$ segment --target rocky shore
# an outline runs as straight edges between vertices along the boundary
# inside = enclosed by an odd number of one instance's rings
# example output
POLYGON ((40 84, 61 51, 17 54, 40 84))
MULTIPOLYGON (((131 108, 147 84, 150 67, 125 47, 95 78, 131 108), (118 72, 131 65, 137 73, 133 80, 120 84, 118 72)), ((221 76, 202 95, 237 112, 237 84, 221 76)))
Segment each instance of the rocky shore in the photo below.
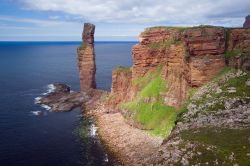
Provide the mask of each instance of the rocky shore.
POLYGON ((94 116, 96 120, 97 131, 98 135, 102 141, 102 142, 106 147, 106 149, 110 152, 113 157, 117 159, 117 165, 141 165, 145 164, 145 159, 147 159, 155 153, 156 153, 163 141, 162 137, 157 137, 149 134, 147 131, 141 130, 129 125, 124 117, 119 112, 113 113, 109 112, 101 102, 96 100, 95 103, 88 103, 85 106, 87 112, 84 112, 90 116, 94 116), (92 109, 94 104, 94 109, 92 109))

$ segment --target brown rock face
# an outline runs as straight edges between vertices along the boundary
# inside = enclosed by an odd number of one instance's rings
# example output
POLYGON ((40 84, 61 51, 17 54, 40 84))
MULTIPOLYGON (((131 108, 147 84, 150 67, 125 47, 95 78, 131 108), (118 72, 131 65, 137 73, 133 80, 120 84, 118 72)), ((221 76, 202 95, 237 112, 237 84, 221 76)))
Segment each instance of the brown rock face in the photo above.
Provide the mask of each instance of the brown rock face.
POLYGON ((133 66, 131 68, 129 74, 121 74, 113 73, 112 90, 112 96, 120 96, 114 99, 116 107, 121 102, 135 99, 139 88, 133 85, 133 81, 135 81, 142 77, 146 76, 161 66, 162 66, 161 76, 166 82, 167 91, 161 94, 166 105, 174 106, 178 108, 182 105, 188 94, 188 90, 192 87, 200 87, 215 77, 225 66, 227 61, 230 66, 246 69, 250 70, 250 29, 236 28, 232 29, 228 29, 220 27, 206 26, 188 28, 161 27, 147 28, 139 37, 139 43, 135 45, 132 49, 133 66), (228 58, 228 54, 233 54, 234 53, 238 54, 232 58, 228 58))
POLYGON ((225 59, 223 53, 225 52, 226 38, 225 28, 215 27, 197 27, 195 28, 191 28, 186 30, 184 34, 184 38, 187 48, 188 53, 190 56, 190 65, 189 63, 190 71, 190 82, 191 86, 200 86, 212 79, 225 65, 225 59))
POLYGON ((228 29, 228 33, 231 35, 229 35, 227 45, 228 45, 227 52, 231 54, 232 56, 227 59, 227 62, 229 66, 237 68, 242 68, 246 70, 250 70, 250 29, 235 28, 233 29, 228 29))
POLYGON ((223 54, 225 50, 225 32, 224 28, 210 27, 206 27, 208 28, 191 28, 186 30, 184 35, 186 44, 187 45, 187 49, 190 55, 195 56, 208 55, 206 54, 214 55, 223 54))
POLYGON ((163 96, 165 104, 177 107, 180 107, 186 98, 189 87, 196 86, 200 86, 212 79, 225 65, 225 60, 224 55, 226 43, 226 34, 224 28, 216 27, 199 27, 183 29, 179 28, 158 27, 156 28, 147 29, 139 36, 140 43, 135 45, 132 49, 133 65, 131 69, 131 76, 122 75, 129 78, 115 79, 119 77, 113 73, 112 88, 113 86, 112 94, 125 94, 119 96, 119 100, 116 100, 116 105, 123 101, 128 99, 133 100, 137 92, 137 88, 133 86, 132 81, 141 77, 155 70, 161 65, 163 66, 161 75, 167 84, 167 91, 163 96), (121 83, 122 80, 130 81, 130 85, 121 83))
POLYGON ((250 15, 248 15, 247 17, 246 15, 245 21, 243 25, 243 28, 250 28, 250 15))
POLYGON ((225 45, 226 37, 224 28, 216 27, 198 27, 185 29, 175 28, 163 28, 158 28, 148 29, 140 35, 140 43, 133 47, 132 51, 134 63, 132 69, 132 79, 138 78, 155 69, 160 65, 164 66, 162 74, 167 83, 168 90, 164 96, 164 102, 168 105, 179 107, 186 98, 188 89, 188 87, 195 86, 200 86, 212 79, 225 65, 225 59, 223 54, 225 51, 225 45))
POLYGON ((80 83, 81 91, 85 91, 91 89, 95 89, 96 87, 95 75, 96 71, 95 57, 94 42, 94 37, 95 27, 94 25, 89 23, 85 23, 84 26, 83 34, 82 35, 83 43, 81 47, 79 47, 77 51, 78 55, 78 63, 79 69, 80 83))
POLYGON ((148 71, 151 71, 157 68, 161 63, 166 61, 165 50, 163 49, 151 49, 146 45, 136 44, 132 49, 133 62, 132 72, 132 76, 134 79, 145 75, 148 71))
POLYGON ((194 56, 190 58, 190 68, 191 78, 190 82, 191 86, 199 87, 200 86, 209 81, 216 76, 217 73, 224 68, 225 64, 225 60, 224 55, 204 55, 202 56, 194 56))
POLYGON ((114 70, 113 69, 112 76, 112 81, 111 94, 109 99, 106 105, 108 107, 113 109, 117 107, 119 103, 121 103, 124 99, 129 97, 128 90, 130 87, 131 86, 132 74, 131 70, 128 68, 120 67, 114 70))

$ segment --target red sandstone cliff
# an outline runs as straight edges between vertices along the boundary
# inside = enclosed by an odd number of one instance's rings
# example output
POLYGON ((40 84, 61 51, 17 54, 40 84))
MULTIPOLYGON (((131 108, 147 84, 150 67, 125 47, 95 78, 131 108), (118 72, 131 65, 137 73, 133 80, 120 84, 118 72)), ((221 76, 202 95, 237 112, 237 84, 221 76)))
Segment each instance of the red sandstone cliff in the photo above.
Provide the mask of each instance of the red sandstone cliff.
POLYGON ((229 57, 228 57, 227 61, 228 65, 237 68, 241 68, 246 70, 250 70, 250 29, 234 28, 232 29, 228 29, 228 34, 229 34, 228 38, 227 42, 228 40, 227 47, 228 45, 227 52, 229 57))
MULTIPOLYGON (((226 29, 221 27, 203 26, 198 27, 186 28, 163 27, 147 28, 139 37, 140 42, 133 47, 132 51, 133 65, 126 75, 122 70, 119 74, 113 71, 112 91, 111 95, 116 98, 111 105, 118 105, 126 100, 131 102, 136 96, 138 89, 133 83, 133 81, 155 70, 161 65, 164 67, 161 73, 162 78, 167 82, 167 90, 163 95, 165 104, 177 107, 181 106, 186 98, 189 88, 202 86, 216 76, 226 65, 225 54, 236 49, 240 49, 242 53, 249 55, 250 47, 249 29, 226 29)), ((241 62, 241 66, 245 66, 246 70, 249 66, 249 61, 241 62)))
POLYGON ((78 48, 77 52, 78 56, 78 63, 79 69, 80 83, 81 91, 83 91, 96 88, 95 74, 96 72, 95 56, 94 43, 94 37, 95 27, 94 25, 89 23, 85 23, 84 25, 84 29, 82 34, 82 38, 83 42, 82 46, 78 48))

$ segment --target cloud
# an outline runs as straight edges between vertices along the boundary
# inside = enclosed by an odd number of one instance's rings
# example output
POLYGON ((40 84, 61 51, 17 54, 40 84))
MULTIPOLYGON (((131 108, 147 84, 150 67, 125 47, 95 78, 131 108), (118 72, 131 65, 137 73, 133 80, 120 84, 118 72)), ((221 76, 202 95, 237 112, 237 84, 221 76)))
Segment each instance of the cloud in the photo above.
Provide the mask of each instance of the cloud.
POLYGON ((75 24, 75 22, 64 21, 54 20, 47 20, 39 19, 23 18, 10 16, 0 15, 0 21, 3 22, 1 21, 8 22, 12 22, 27 23, 39 26, 46 27, 51 27, 55 26, 64 25, 64 26, 66 25, 75 24))
POLYGON ((23 0, 22 3, 25 9, 34 10, 58 12, 62 12, 71 15, 73 19, 74 16, 85 21, 109 23, 139 23, 143 24, 148 23, 164 23, 173 25, 206 24, 212 23, 215 24, 229 24, 224 22, 230 19, 230 25, 233 26, 241 25, 245 15, 250 14, 249 5, 250 7, 250 0, 203 0, 199 1, 195 0, 181 0, 177 1, 169 0, 125 0, 121 1, 117 0, 67 0, 23 0))
POLYGON ((56 20, 60 19, 62 17, 58 16, 49 16, 49 19, 56 20))

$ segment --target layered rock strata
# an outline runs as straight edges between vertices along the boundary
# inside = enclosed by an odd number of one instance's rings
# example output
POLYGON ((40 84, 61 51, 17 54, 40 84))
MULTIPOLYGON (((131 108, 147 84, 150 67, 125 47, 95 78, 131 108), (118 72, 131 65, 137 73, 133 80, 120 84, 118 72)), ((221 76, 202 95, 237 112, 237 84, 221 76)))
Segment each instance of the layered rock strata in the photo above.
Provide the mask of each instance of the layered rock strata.
MULTIPOLYGON (((163 95, 165 104, 177 107, 179 107, 185 99, 189 86, 200 86, 208 81, 225 66, 225 62, 223 54, 225 50, 225 33, 223 28, 212 27, 210 28, 191 28, 186 30, 175 28, 170 28, 161 27, 157 28, 146 29, 140 36, 140 40, 139 44, 135 45, 132 50, 132 55, 134 63, 131 69, 132 73, 131 88, 127 90, 127 93, 135 97, 136 95, 136 87, 132 86, 133 81, 157 69, 161 65, 163 66, 162 73, 162 77, 167 83, 167 92, 163 95)), ((115 89, 112 93, 116 93, 115 89)), ((116 85, 116 82, 112 83, 116 85)), ((133 97, 129 99, 133 100, 133 97)))
POLYGON ((131 70, 129 68, 121 67, 116 68, 118 69, 113 70, 112 75, 112 84, 110 96, 107 102, 106 107, 106 108, 110 108, 108 109, 113 110, 117 108, 118 104, 122 102, 125 98, 129 98, 128 90, 130 87, 131 86, 132 74, 131 70))
POLYGON ((249 69, 250 37, 250 29, 237 28, 231 29, 227 29, 222 27, 204 26, 197 27, 186 28, 174 27, 157 27, 149 28, 140 34, 139 39, 139 43, 132 48, 133 65, 130 70, 129 79, 124 78, 121 80, 126 80, 126 85, 116 80, 117 74, 113 72, 113 78, 112 87, 117 87, 112 89, 112 95, 121 93, 119 89, 123 89, 122 94, 128 94, 126 95, 120 95, 118 100, 113 104, 117 105, 121 101, 128 100, 132 101, 136 96, 139 89, 133 85, 133 82, 151 73, 161 66, 162 66, 162 70, 161 74, 163 79, 166 80, 167 91, 162 94, 165 104, 176 107, 180 107, 187 96, 189 89, 193 87, 200 87, 215 77, 226 65, 232 66, 245 69, 249 69), (237 53, 237 50, 239 55, 233 55, 237 53))
POLYGON ((95 75, 96 71, 95 54, 94 43, 94 39, 95 25, 89 23, 85 23, 84 25, 84 29, 82 34, 82 38, 83 42, 81 46, 77 49, 78 59, 79 73, 80 81, 80 85, 81 91, 85 91, 91 89, 95 89, 96 87, 95 75))
POLYGON ((228 35, 229 33, 227 45, 228 46, 227 50, 226 55, 228 55, 227 61, 228 65, 237 68, 241 68, 246 70, 250 70, 250 45, 249 47, 250 39, 250 29, 234 28, 230 29, 228 29, 228 35))

